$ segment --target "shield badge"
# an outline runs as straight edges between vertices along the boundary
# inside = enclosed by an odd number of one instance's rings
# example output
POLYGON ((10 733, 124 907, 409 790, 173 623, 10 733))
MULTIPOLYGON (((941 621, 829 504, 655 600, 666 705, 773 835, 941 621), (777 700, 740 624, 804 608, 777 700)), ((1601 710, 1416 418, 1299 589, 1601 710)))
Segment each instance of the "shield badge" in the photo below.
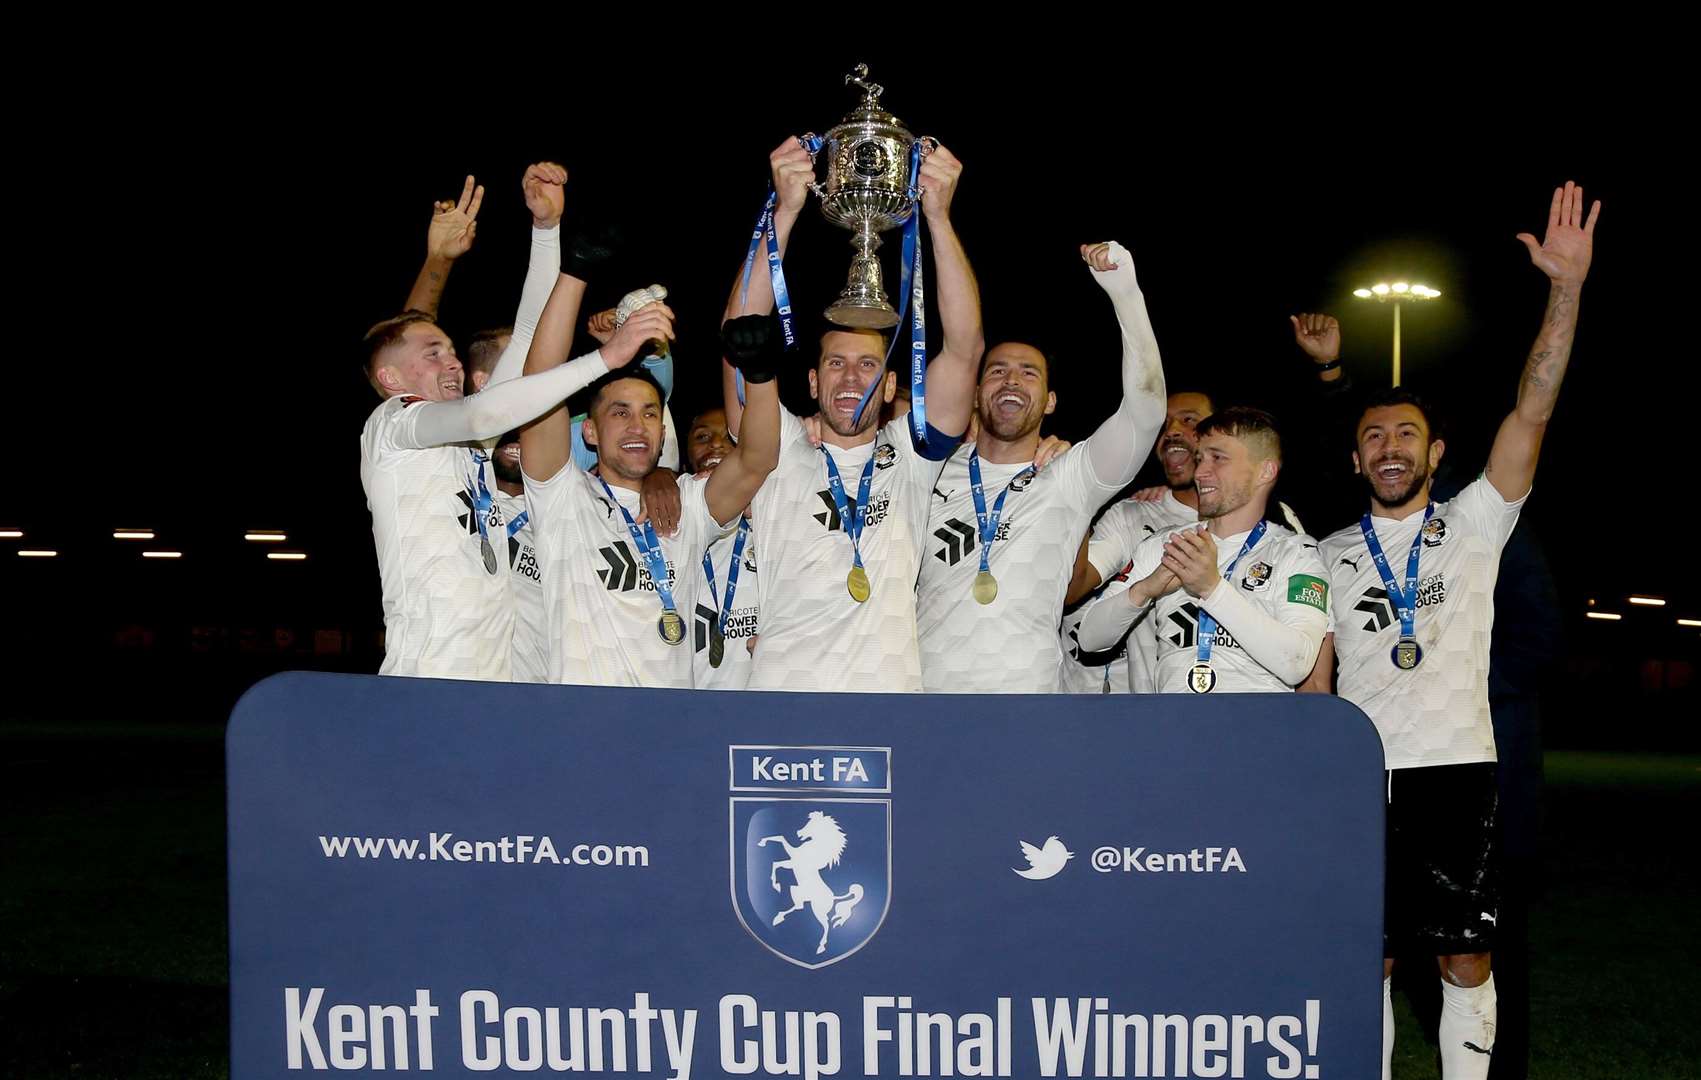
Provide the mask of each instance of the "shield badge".
POLYGON ((856 953, 876 935, 889 911, 891 890, 891 799, 888 779, 889 750, 880 748, 782 747, 733 747, 734 791, 789 791, 791 795, 731 795, 729 833, 730 892, 734 910, 744 928, 767 949, 792 964, 811 969, 823 968, 856 953))

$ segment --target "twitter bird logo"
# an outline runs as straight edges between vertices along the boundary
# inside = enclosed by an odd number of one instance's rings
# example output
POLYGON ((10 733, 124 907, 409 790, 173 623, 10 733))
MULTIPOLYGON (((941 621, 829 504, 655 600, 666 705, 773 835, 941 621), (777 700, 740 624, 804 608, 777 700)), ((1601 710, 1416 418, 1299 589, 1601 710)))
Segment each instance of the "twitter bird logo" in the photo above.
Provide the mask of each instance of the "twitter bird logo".
POLYGON ((1019 841, 1022 852, 1029 865, 1028 869, 1011 869, 1019 875, 1030 880, 1045 880, 1061 872, 1069 859, 1073 858, 1074 853, 1067 850, 1059 838, 1054 835, 1048 838, 1042 847, 1036 847, 1024 841, 1019 841))

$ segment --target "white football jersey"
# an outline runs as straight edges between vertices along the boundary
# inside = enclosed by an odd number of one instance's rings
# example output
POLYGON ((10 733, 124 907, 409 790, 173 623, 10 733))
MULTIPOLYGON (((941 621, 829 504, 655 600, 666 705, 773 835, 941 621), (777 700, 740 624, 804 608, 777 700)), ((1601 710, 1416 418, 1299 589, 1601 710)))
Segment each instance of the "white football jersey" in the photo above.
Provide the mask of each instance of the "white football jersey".
MULTIPOLYGON (((1227 584, 1264 614, 1314 636, 1318 644, 1329 629, 1328 584, 1317 540, 1270 523, 1257 545, 1240 557, 1227 584)), ((1161 598, 1129 635, 1131 653, 1136 639, 1155 650, 1155 691, 1161 693, 1190 693, 1188 673, 1198 661, 1201 602, 1179 587, 1161 598)), ((1260 664, 1235 638, 1231 627, 1218 623, 1212 638, 1209 663, 1218 677, 1212 693, 1292 692, 1293 687, 1260 664)), ((1161 565, 1165 542, 1179 530, 1197 528, 1197 522, 1167 529, 1144 541, 1136 551, 1127 582, 1105 592, 1099 603, 1125 603, 1129 584, 1145 579, 1161 565)), ((1250 532, 1215 539, 1219 572, 1227 569, 1239 553, 1250 532)))
POLYGON ((498 536, 503 538, 498 548, 507 566, 515 617, 512 641, 512 680, 518 682, 548 682, 549 643, 547 619, 547 595, 525 497, 495 492, 496 506, 501 516, 500 529, 491 527, 491 541, 496 544, 498 536))
MULTIPOLYGON (((1147 635, 1131 634, 1121 649, 1082 654, 1077 637, 1080 622, 1095 599, 1089 598, 1064 617, 1062 629, 1064 686, 1069 693, 1152 693, 1155 685, 1156 639, 1147 635)), ((1134 552, 1144 540, 1159 532, 1197 521, 1197 511, 1181 502, 1167 489, 1159 500, 1150 503, 1126 499, 1108 508, 1094 525, 1088 547, 1088 558, 1101 577, 1100 596, 1118 583, 1126 583, 1134 552)))
POLYGON ((711 544, 707 556, 713 569, 712 589, 699 559, 698 573, 704 579, 698 595, 692 630, 695 686, 700 689, 743 690, 748 684, 752 660, 749 644, 759 633, 761 594, 754 530, 747 536, 739 562, 739 571, 725 628, 725 636, 720 663, 714 664, 710 644, 710 628, 720 616, 715 605, 726 603, 732 556, 739 530, 736 525, 711 544))
POLYGON ((619 505, 610 501, 600 480, 569 463, 546 483, 525 475, 526 495, 548 595, 549 679, 560 683, 689 688, 693 685, 690 620, 699 597, 700 557, 721 530, 711 517, 705 498, 706 480, 683 475, 678 482, 683 513, 676 534, 659 539, 677 612, 686 622, 685 641, 671 646, 660 636, 661 601, 642 553, 635 548, 620 506, 635 517, 639 508, 639 493, 620 487, 609 487, 619 505))
POLYGON ((921 457, 911 443, 905 417, 881 427, 874 442, 851 449, 826 446, 836 462, 848 503, 856 503, 862 470, 872 456, 875 465, 861 546, 864 567, 872 586, 868 601, 859 603, 850 596, 846 584, 854 553, 828 485, 822 450, 812 447, 799 420, 783 409, 780 461, 753 501, 753 517, 762 565, 762 626, 748 685, 751 689, 844 692, 919 692, 922 685, 916 623, 915 589, 932 488, 941 464, 921 457))
POLYGON ((508 680, 514 616, 507 578, 497 546, 503 534, 490 531, 490 522, 501 517, 492 500, 484 515, 494 557, 488 567, 483 555, 477 508, 482 491, 494 493, 495 473, 485 451, 476 445, 408 449, 420 398, 400 396, 386 399, 370 415, 361 434, 361 478, 371 516, 381 578, 386 648, 380 674, 492 680, 508 680))
POLYGON ((1391 655, 1401 632, 1398 612, 1371 557, 1359 524, 1326 537, 1320 546, 1332 583, 1339 694, 1365 710, 1380 731, 1389 769, 1494 761, 1496 757, 1487 686, 1495 591, 1502 551, 1513 530, 1525 498, 1508 503, 1485 477, 1479 477, 1449 502, 1438 504, 1426 525, 1421 511, 1400 521, 1373 517, 1372 523, 1398 588, 1403 591, 1410 544, 1421 528, 1415 632, 1423 654, 1419 666, 1407 672, 1395 666, 1391 655))
POLYGON ((986 510, 990 516, 1001 492, 1006 492, 998 529, 989 552, 989 569, 998 587, 991 603, 982 605, 972 595, 982 552, 969 472, 970 445, 961 446, 946 463, 933 487, 924 556, 917 587, 918 625, 924 689, 930 692, 991 693, 1062 693, 1064 653, 1057 627, 1077 553, 1094 511, 1118 489, 1102 486, 1094 476, 1085 440, 1035 474, 1025 473, 1032 463, 1004 464, 980 463, 986 510))

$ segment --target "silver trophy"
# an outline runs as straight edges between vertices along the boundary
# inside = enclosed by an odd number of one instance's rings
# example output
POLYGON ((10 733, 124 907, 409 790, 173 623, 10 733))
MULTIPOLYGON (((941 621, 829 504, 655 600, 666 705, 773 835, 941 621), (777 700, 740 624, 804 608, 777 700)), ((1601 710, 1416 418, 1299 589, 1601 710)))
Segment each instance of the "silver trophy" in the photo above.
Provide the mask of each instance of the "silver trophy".
MULTIPOLYGON (((856 251, 844 291, 825 312, 825 318, 838 325, 855 328, 887 329, 896 325, 899 316, 884 294, 881 264, 875 253, 881 243, 878 233, 902 225, 916 212, 921 190, 910 186, 909 170, 913 145, 919 142, 924 157, 938 145, 930 136, 918 139, 878 103, 884 88, 867 80, 868 66, 860 63, 844 82, 863 91, 861 103, 825 135, 812 159, 827 158, 826 181, 813 183, 810 189, 820 198, 827 221, 853 231, 852 244, 856 251)), ((817 142, 813 133, 800 138, 806 147, 817 142)))

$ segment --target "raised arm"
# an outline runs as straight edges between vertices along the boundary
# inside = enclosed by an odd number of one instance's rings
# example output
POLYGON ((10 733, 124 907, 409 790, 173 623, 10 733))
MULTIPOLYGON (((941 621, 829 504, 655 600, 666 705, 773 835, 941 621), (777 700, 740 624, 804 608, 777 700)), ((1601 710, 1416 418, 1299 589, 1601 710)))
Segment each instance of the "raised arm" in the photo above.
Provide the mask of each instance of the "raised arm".
POLYGON ((1542 325, 1525 365, 1519 385, 1516 405, 1501 425, 1491 450, 1484 476, 1508 502, 1523 498, 1530 490, 1545 430, 1552 416, 1573 345, 1582 286, 1592 259, 1592 236, 1601 207, 1597 200, 1584 221, 1584 190, 1570 181, 1554 192, 1544 238, 1539 245, 1530 233, 1517 236, 1529 250, 1531 261, 1550 278, 1550 293, 1542 325))
POLYGON ((605 372, 603 357, 595 352, 572 362, 465 397, 446 401, 423 401, 415 398, 405 404, 407 422, 397 427, 391 443, 399 449, 419 449, 491 439, 537 419, 605 372))
POLYGON ((711 473, 705 491, 708 508, 718 523, 727 523, 737 518, 779 462, 780 423, 777 375, 784 355, 781 334, 771 315, 749 315, 730 320, 723 326, 723 351, 726 362, 744 373, 746 388, 745 425, 738 442, 711 473))
POLYGON ((962 163, 941 145, 923 159, 918 183, 923 187, 921 204, 935 262, 934 288, 943 334, 942 348, 928 365, 925 385, 931 425, 942 434, 953 437, 965 433, 972 408, 979 363, 985 350, 978 287, 967 256, 948 214, 962 170, 962 163))
POLYGON ((551 296, 562 267, 561 222, 564 209, 564 186, 568 177, 566 168, 554 163, 545 162, 530 165, 522 178, 522 189, 526 204, 532 215, 532 234, 527 271, 509 342, 493 369, 486 386, 493 386, 519 376, 545 306, 551 296))
MULTIPOLYGON (((791 233, 805 205, 810 184, 815 178, 812 160, 797 138, 789 137, 769 155, 771 181, 777 194, 774 216, 775 237, 781 257, 786 254, 791 233)), ((751 263, 747 292, 744 275, 745 262, 740 262, 723 314, 723 322, 748 314, 765 315, 774 311, 774 298, 763 242, 751 263)), ((729 363, 722 363, 723 404, 730 433, 738 437, 743 407, 737 397, 735 370, 729 363)))
POLYGON ((476 219, 484 194, 484 188, 475 184, 475 178, 470 175, 465 178, 463 190, 458 201, 436 201, 428 229, 426 258, 404 306, 404 310, 418 310, 436 317, 449 273, 455 260, 470 249, 476 234, 476 219))
POLYGON ((1130 253, 1116 241, 1081 246, 1081 253, 1096 281, 1112 300, 1121 332, 1122 346, 1121 372, 1122 398, 1116 411, 1098 427, 1085 446, 1094 475, 1101 486, 1117 490, 1132 481, 1164 421, 1166 413, 1166 388, 1160 354, 1130 253))

